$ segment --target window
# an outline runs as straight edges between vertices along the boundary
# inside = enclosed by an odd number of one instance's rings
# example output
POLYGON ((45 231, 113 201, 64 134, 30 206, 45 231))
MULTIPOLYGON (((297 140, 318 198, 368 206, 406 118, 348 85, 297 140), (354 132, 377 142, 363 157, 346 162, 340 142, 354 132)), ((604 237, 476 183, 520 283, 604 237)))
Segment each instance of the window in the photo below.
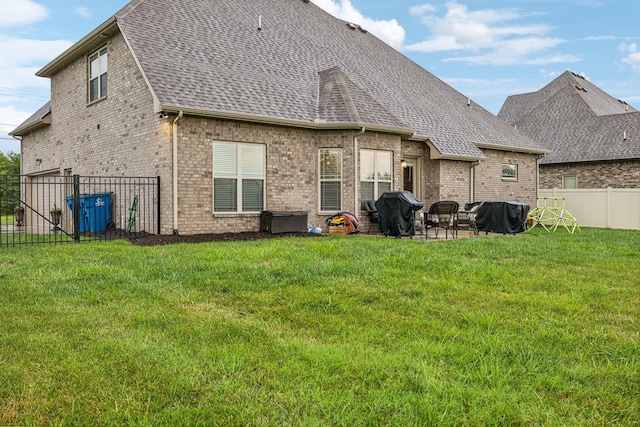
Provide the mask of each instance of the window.
POLYGON ((320 211, 341 211, 342 192, 342 153, 340 149, 320 149, 319 153, 320 197, 320 211))
POLYGON ((576 189, 577 187, 577 180, 575 175, 573 176, 563 176, 562 187, 564 189, 576 189))
POLYGON ((89 56, 89 100, 90 102, 107 96, 107 48, 105 47, 89 56))
POLYGON ((360 156, 361 186, 361 201, 372 200, 376 200, 386 191, 391 191, 392 185, 392 152, 387 151, 361 150, 360 156))
POLYGON ((517 165, 506 164, 502 164, 502 179, 505 180, 517 180, 517 174, 518 170, 517 169, 517 165))
POLYGON ((259 212, 264 210, 265 172, 266 168, 265 161, 265 145, 221 142, 214 142, 213 149, 214 212, 259 212))

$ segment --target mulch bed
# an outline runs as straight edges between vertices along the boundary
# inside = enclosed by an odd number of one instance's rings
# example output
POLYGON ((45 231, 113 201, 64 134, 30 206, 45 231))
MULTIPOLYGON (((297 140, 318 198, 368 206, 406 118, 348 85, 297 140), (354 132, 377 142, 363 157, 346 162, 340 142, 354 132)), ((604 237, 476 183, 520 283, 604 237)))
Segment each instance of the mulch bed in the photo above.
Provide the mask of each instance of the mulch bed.
POLYGON ((289 237, 321 237, 321 235, 301 232, 272 234, 265 232, 242 232, 238 233, 222 233, 218 234, 212 233, 207 234, 185 235, 149 235, 136 237, 131 239, 132 244, 140 246, 153 246, 174 244, 181 243, 200 243, 222 241, 250 241, 262 239, 289 237))

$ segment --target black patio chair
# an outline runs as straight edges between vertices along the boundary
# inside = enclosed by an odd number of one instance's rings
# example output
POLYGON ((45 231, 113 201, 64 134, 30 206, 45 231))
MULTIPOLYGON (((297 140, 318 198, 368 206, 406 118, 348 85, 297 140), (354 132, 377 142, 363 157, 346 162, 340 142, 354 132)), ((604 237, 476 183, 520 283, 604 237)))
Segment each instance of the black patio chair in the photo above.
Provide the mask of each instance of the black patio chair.
POLYGON ((458 217, 457 218, 459 206, 458 202, 452 201, 439 201, 432 204, 424 218, 425 238, 428 238, 428 229, 432 228, 435 229, 436 238, 438 238, 438 230, 441 228, 445 229, 445 239, 447 239, 450 230, 453 239, 457 237, 458 217))
POLYGON ((374 200, 367 200, 364 204, 365 209, 367 213, 367 216, 369 220, 369 227, 367 231, 367 235, 374 224, 379 224, 379 213, 376 207, 374 200))

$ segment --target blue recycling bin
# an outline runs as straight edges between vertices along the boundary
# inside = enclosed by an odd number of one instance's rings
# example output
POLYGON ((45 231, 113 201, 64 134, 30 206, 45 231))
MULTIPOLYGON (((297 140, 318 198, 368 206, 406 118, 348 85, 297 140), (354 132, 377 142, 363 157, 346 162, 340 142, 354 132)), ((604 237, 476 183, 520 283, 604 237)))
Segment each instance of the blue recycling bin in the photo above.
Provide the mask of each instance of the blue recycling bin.
MULTIPOLYGON (((79 201, 80 206, 79 207, 80 214, 79 219, 79 231, 82 233, 86 232, 88 227, 87 226, 85 217, 83 213, 84 209, 84 196, 80 196, 79 201)), ((74 214, 73 197, 74 196, 70 196, 65 199, 68 207, 72 214, 72 218, 75 218, 74 214)))
MULTIPOLYGON (((111 198, 112 192, 86 195, 79 196, 80 212, 80 221, 79 226, 80 232, 102 232, 106 230, 109 222, 111 222, 111 198)), ((65 199, 69 208, 73 213, 73 195, 65 199)))

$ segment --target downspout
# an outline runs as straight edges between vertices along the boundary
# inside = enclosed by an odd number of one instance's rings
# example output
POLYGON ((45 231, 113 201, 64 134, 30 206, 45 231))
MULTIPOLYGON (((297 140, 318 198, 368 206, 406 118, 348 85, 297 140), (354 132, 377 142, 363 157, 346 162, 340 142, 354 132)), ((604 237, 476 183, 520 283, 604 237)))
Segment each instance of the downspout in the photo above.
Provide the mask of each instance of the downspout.
POLYGON ((173 219, 173 234, 175 235, 179 234, 178 227, 178 143, 177 126, 178 122, 182 119, 183 115, 183 111, 179 111, 178 116, 174 120, 172 124, 173 150, 173 219))
POLYGON ((23 168, 23 161, 24 157, 23 152, 23 148, 22 144, 23 136, 18 136, 12 135, 12 137, 20 142, 20 170, 19 174, 23 174, 24 169, 23 168))
POLYGON ((366 128, 363 126, 359 132, 355 134, 353 139, 354 161, 354 207, 353 214, 357 217, 360 211, 359 205, 359 177, 358 158, 359 160, 358 151, 358 137, 366 132, 366 128))

